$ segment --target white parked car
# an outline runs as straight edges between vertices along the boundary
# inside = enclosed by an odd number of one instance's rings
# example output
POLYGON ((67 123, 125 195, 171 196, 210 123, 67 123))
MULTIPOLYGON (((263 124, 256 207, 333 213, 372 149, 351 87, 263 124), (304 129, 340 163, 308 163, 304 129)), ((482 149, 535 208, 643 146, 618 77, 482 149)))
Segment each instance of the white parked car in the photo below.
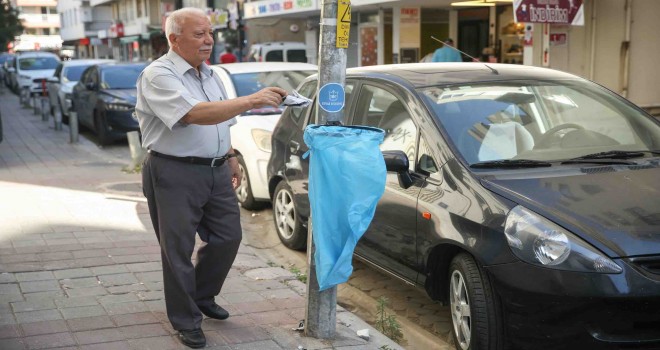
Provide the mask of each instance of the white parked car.
POLYGON ((42 93, 42 83, 41 81, 53 76, 55 69, 60 62, 60 58, 55 54, 48 52, 34 51, 21 53, 16 58, 16 69, 15 73, 16 77, 16 90, 19 92, 24 89, 29 89, 30 95, 42 93))
MULTIPOLYGON (((262 108, 248 111, 237 117, 237 124, 231 127, 232 146, 237 154, 242 174, 241 186, 236 190, 239 201, 245 209, 257 209, 265 202, 270 201, 268 189, 266 167, 271 153, 271 134, 282 112, 282 108, 262 108)), ((229 99, 252 94, 266 87, 276 86, 284 89, 289 92, 298 87, 299 83, 308 76, 317 73, 318 66, 305 63, 286 63, 282 62, 256 63, 238 63, 214 65, 212 69, 217 73, 224 86, 229 99)))
POLYGON ((252 44, 248 56, 248 60, 251 62, 300 62, 304 63, 307 62, 306 50, 307 48, 304 42, 266 42, 264 43, 252 44))
POLYGON ((54 115, 56 111, 60 110, 65 122, 68 117, 71 106, 73 86, 79 81, 84 70, 91 65, 115 62, 114 60, 106 59, 80 59, 60 62, 57 67, 53 76, 47 79, 47 89, 49 96, 50 113, 54 115))

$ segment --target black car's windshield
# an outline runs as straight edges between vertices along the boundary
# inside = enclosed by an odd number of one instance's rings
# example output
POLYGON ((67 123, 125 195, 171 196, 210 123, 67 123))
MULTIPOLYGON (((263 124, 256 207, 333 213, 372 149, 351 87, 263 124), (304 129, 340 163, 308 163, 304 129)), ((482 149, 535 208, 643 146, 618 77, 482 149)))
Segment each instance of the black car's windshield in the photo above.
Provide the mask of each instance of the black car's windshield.
POLYGON ((57 58, 48 56, 50 57, 29 57, 19 58, 19 68, 22 70, 40 70, 55 69, 60 61, 57 58))
POLYGON ((103 68, 101 74, 101 88, 106 89, 135 89, 138 76, 147 65, 141 64, 134 64, 132 65, 122 65, 108 66, 103 68))
POLYGON ((78 65, 74 66, 71 66, 63 68, 63 75, 66 79, 66 81, 79 81, 81 76, 83 72, 89 65, 78 65))
MULTIPOLYGON (((308 76, 316 73, 316 71, 306 70, 307 71, 294 70, 289 71, 282 71, 260 72, 233 74, 231 76, 232 81, 236 90, 237 96, 246 96, 257 92, 266 87, 279 87, 287 91, 293 90, 308 76)), ((277 114, 282 113, 282 108, 262 108, 255 110, 247 111, 244 115, 254 115, 277 114)))
POLYGON ((420 89, 425 102, 463 158, 470 164, 511 159, 521 159, 551 162, 571 159, 597 153, 616 151, 645 151, 657 149, 660 144, 660 124, 616 95, 592 83, 580 80, 548 81, 525 81, 497 82, 469 85, 445 87, 429 87, 420 89))

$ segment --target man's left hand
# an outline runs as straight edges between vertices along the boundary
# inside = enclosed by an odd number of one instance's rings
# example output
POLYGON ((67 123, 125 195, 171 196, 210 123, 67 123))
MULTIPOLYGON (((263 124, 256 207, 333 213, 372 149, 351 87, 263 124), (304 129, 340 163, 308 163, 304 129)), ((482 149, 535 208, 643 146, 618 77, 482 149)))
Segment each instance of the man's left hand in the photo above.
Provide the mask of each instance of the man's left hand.
POLYGON ((238 188, 240 186, 241 182, 241 174, 238 159, 237 157, 233 157, 228 160, 229 165, 231 169, 232 177, 232 182, 234 189, 238 188))

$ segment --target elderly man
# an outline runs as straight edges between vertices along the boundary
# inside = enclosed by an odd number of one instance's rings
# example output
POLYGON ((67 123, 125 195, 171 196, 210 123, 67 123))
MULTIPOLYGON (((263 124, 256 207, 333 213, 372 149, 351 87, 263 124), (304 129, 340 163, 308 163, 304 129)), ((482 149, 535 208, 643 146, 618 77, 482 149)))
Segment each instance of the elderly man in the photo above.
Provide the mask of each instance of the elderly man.
POLYGON ((191 8, 184 8, 171 13, 166 22, 166 35, 170 48, 168 53, 150 64, 138 78, 136 111, 143 139, 143 145, 149 152, 142 169, 143 190, 148 202, 151 219, 161 248, 166 307, 169 320, 185 345, 194 348, 205 347, 206 340, 201 328, 203 315, 222 320, 229 316, 228 312, 214 302, 220 291, 237 253, 241 239, 240 214, 234 189, 241 179, 238 163, 231 147, 229 127, 235 123, 234 116, 251 109, 267 106, 277 107, 288 93, 280 88, 266 88, 248 96, 227 100, 224 89, 218 77, 204 62, 209 58, 213 44, 213 30, 209 20, 202 10, 191 8), (191 261, 197 232, 202 242, 197 254, 195 266, 191 261))

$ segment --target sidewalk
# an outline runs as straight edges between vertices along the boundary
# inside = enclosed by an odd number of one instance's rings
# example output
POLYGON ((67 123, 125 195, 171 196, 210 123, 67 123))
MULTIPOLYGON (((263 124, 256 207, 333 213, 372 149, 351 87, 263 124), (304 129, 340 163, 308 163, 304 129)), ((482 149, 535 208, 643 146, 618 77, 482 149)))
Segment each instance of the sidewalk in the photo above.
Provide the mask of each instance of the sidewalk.
MULTIPOLYGON (((106 149, 100 149, 82 136, 79 144, 70 145, 68 130, 54 131, 51 122, 41 122, 41 116, 19 106, 17 97, 4 88, 0 88, 0 110, 4 131, 4 140, 0 145, 0 349, 186 349, 178 340, 166 317, 164 306, 160 252, 149 217, 146 202, 139 190, 140 174, 125 174, 120 170, 130 162, 127 147, 125 159, 106 149)), ((205 319, 202 327, 207 337, 207 349, 401 349, 397 345, 351 313, 337 307, 337 338, 326 341, 303 337, 302 333, 293 330, 304 317, 305 287, 293 273, 260 260, 250 247, 243 245, 217 302, 230 311, 231 317, 224 321, 205 319), (369 328, 370 341, 357 337, 356 330, 369 328)), ((245 236, 261 227, 242 217, 245 236)))

